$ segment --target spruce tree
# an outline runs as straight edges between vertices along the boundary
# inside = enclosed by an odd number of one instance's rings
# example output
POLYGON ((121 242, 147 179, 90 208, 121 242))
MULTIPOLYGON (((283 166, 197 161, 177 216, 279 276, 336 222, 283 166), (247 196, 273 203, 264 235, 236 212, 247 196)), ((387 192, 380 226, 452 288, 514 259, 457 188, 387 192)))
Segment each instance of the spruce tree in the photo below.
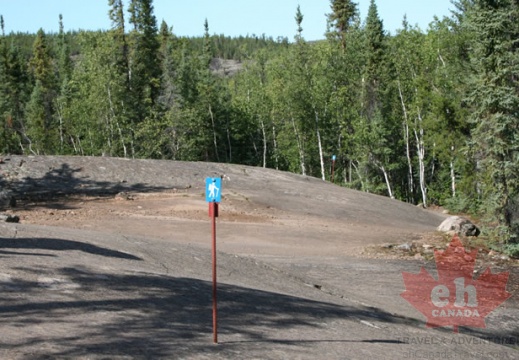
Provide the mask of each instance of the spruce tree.
POLYGON ((123 0, 109 0, 109 4, 110 8, 109 12, 109 16, 112 23, 112 27, 110 32, 112 36, 114 44, 114 70, 124 79, 128 92, 130 89, 130 85, 129 85, 131 74, 129 66, 129 55, 128 42, 125 29, 124 7, 122 1, 123 0))
POLYGON ((297 7, 295 18, 297 26, 297 33, 296 38, 297 40, 301 40, 302 38, 302 33, 303 29, 302 26, 302 22, 304 18, 304 16, 301 11, 299 4, 297 7))
POLYGON ((519 6, 516 0, 475 0, 464 23, 474 35, 471 57, 473 72, 470 93, 468 99, 473 109, 471 120, 474 127, 472 133, 472 146, 475 150, 478 170, 479 185, 485 212, 489 213, 492 219, 498 222, 499 236, 510 242, 518 241, 519 231, 519 115, 519 6))
POLYGON ((58 51, 58 67, 59 95, 56 101, 56 115, 59 126, 59 136, 60 140, 59 153, 65 153, 65 135, 67 124, 63 114, 64 110, 67 106, 70 99, 70 86, 69 81, 71 80, 72 72, 72 62, 70 56, 70 49, 67 37, 64 31, 63 18, 61 14, 59 16, 59 27, 57 53, 58 51))
POLYGON ((27 144, 26 129, 24 118, 24 108, 28 97, 29 89, 29 83, 26 62, 18 46, 13 41, 8 47, 6 41, 0 46, 2 54, 0 56, 0 119, 4 120, 4 142, 1 151, 9 153, 18 153, 21 151, 20 144, 27 144))
POLYGON ((392 169, 398 166, 395 158, 399 144, 399 127, 392 116, 388 103, 387 96, 390 80, 386 57, 387 43, 382 21, 379 17, 377 7, 374 0, 371 0, 364 29, 364 55, 365 63, 363 71, 362 88, 363 93, 362 100, 362 117, 363 121, 359 123, 359 145, 365 155, 366 169, 372 168, 372 173, 369 177, 373 179, 373 191, 385 183, 387 193, 391 198, 395 198, 392 182, 392 169))
POLYGON ((132 34, 133 46, 131 60, 132 76, 131 87, 136 96, 136 99, 140 99, 145 105, 138 113, 139 117, 144 118, 151 110, 156 101, 160 91, 161 70, 159 53, 160 45, 157 34, 158 34, 156 19, 153 13, 153 9, 152 0, 131 0, 129 9, 130 15, 130 22, 134 28, 132 34))
POLYGON ((106 89, 101 89, 106 93, 110 106, 110 113, 108 125, 110 129, 108 141, 104 142, 103 151, 113 156, 117 155, 126 157, 135 155, 134 136, 137 120, 142 117, 138 112, 142 95, 138 95, 133 91, 134 73, 131 66, 130 41, 126 29, 124 11, 124 5, 122 0, 109 0, 110 9, 108 14, 112 24, 112 27, 108 34, 111 39, 111 44, 109 45, 112 49, 108 64, 101 64, 96 64, 100 71, 105 65, 108 65, 112 69, 110 74, 112 78, 106 85, 106 89), (113 134, 118 134, 119 141, 113 141, 117 137, 113 134), (115 146, 120 143, 120 147, 115 146))
POLYGON ((38 153, 51 154, 56 150, 58 128, 55 123, 54 114, 55 112, 54 103, 56 96, 56 81, 50 49, 46 35, 42 29, 39 29, 33 45, 33 53, 29 64, 32 75, 35 81, 35 85, 31 95, 26 111, 28 130, 27 132, 31 141, 31 151, 38 153))
POLYGON ((381 78, 384 71, 384 59, 386 47, 386 42, 383 24, 378 15, 377 7, 374 0, 371 0, 364 30, 365 34, 365 57, 364 80, 365 99, 364 100, 366 112, 368 114, 372 113, 380 107, 380 102, 381 78))
POLYGON ((349 0, 331 0, 331 13, 327 15, 328 18, 329 36, 340 39, 341 45, 344 50, 346 47, 346 34, 350 29, 358 14, 357 4, 349 0))

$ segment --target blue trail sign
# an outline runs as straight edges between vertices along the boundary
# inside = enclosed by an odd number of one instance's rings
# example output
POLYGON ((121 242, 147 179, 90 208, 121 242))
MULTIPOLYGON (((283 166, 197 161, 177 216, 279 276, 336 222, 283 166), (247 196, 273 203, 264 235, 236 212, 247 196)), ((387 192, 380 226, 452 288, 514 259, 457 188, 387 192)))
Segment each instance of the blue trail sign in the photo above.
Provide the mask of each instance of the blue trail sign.
POLYGON ((205 188, 206 200, 207 202, 211 202, 220 203, 221 201, 221 178, 206 178, 206 190, 205 188))

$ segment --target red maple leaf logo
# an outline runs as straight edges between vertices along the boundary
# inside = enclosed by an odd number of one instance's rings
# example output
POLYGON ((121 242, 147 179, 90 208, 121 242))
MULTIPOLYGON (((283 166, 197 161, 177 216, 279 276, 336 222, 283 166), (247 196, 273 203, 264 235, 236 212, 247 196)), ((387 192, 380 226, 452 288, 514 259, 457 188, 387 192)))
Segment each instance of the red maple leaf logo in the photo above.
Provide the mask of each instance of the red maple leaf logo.
POLYGON ((426 327, 438 327, 453 326, 453 331, 457 333, 459 326, 486 328, 485 317, 512 295, 506 291, 509 271, 493 275, 489 267, 476 280, 472 277, 478 249, 467 253, 456 234, 445 251, 435 250, 434 254, 438 273, 438 280, 434 279, 423 267, 418 274, 402 272, 406 290, 400 295, 427 318, 426 327))

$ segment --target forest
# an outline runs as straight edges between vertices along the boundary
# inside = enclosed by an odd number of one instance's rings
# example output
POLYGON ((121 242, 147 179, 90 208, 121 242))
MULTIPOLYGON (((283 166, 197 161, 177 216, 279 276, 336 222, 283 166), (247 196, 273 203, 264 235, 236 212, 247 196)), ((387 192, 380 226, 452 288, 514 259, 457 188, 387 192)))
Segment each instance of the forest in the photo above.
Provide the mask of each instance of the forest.
POLYGON ((304 36, 304 15, 298 6, 294 11, 294 39, 259 36, 231 37, 211 34, 208 19, 204 24, 205 36, 196 38, 175 36, 173 24, 157 23, 152 0, 107 0, 107 13, 112 25, 107 31, 65 31, 66 20, 59 14, 59 33, 4 33, 4 18, 0 15, 0 154, 100 156, 222 162, 272 168, 330 180, 338 185, 381 195, 425 207, 442 206, 454 213, 469 213, 484 225, 484 235, 494 244, 515 257, 519 251, 519 0, 454 0, 451 17, 433 18, 426 31, 410 25, 404 17, 401 28, 391 35, 384 28, 375 0, 371 0, 366 18, 360 18, 357 4, 350 0, 330 0, 326 35, 321 41, 307 42, 304 36), (240 70, 227 74, 214 71, 215 60, 232 61, 240 70))

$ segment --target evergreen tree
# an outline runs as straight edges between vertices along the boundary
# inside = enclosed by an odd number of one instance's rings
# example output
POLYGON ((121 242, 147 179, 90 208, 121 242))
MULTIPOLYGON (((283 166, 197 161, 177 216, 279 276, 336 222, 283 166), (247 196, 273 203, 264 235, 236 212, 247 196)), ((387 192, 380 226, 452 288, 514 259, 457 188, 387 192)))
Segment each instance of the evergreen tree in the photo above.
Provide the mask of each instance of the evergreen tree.
POLYGON ((58 58, 59 62, 58 67, 58 72, 60 85, 70 79, 72 70, 72 64, 70 56, 70 48, 66 34, 64 30, 63 19, 62 15, 60 13, 59 18, 59 23, 58 44, 57 48, 58 52, 58 58))
POLYGON ((134 28, 132 35, 133 45, 131 60, 132 77, 131 84, 131 89, 135 93, 136 97, 146 104, 146 108, 138 110, 138 115, 141 120, 150 112, 158 97, 160 90, 161 69, 159 52, 160 44, 157 35, 158 31, 156 19, 153 13, 153 9, 152 0, 131 0, 129 8, 130 15, 130 22, 134 28))
POLYGON ((468 13, 465 24, 474 35, 471 58, 474 71, 471 84, 471 91, 468 99, 474 110, 471 117, 474 127, 472 134, 472 145, 475 150, 478 167, 479 183, 485 208, 499 224, 500 236, 509 241, 518 241, 519 231, 519 115, 517 111, 519 107, 519 4, 514 0, 491 1, 487 0, 475 0, 474 5, 468 13))
POLYGON ((6 101, 4 97, 6 92, 6 85, 7 77, 6 70, 7 50, 7 46, 5 40, 4 20, 2 15, 0 15, 0 120, 2 124, 0 131, 1 131, 0 136, 0 152, 4 152, 8 151, 9 146, 8 133, 8 127, 7 110, 6 101))
POLYGON ((112 35, 114 43, 114 56, 115 60, 114 67, 116 72, 125 80, 128 91, 131 89, 129 84, 131 75, 129 64, 129 54, 128 43, 125 28, 124 8, 122 0, 109 0, 108 2, 110 7, 109 16, 112 23, 112 28, 110 32, 112 35))
POLYGON ((302 30, 303 32, 302 24, 304 17, 304 16, 301 11, 299 4, 297 7, 295 18, 297 26, 297 31, 296 40, 301 40, 302 38, 302 30))
POLYGON ((70 47, 65 32, 64 33, 63 18, 61 14, 59 16, 59 25, 58 44, 57 48, 58 52, 58 67, 59 95, 56 101, 56 115, 59 126, 59 133, 60 143, 59 152, 61 153, 65 152, 65 136, 67 124, 66 125, 66 120, 63 116, 64 108, 67 106, 71 96, 69 82, 72 75, 72 63, 70 57, 70 47))
POLYGON ((211 42, 209 30, 209 24, 207 18, 206 18, 204 22, 204 39, 203 37, 204 43, 203 56, 208 66, 210 64, 212 57, 213 52, 211 46, 211 42))
MULTIPOLYGON (((103 141, 102 152, 114 156, 118 155, 126 157, 135 155, 134 133, 136 128, 137 110, 139 106, 139 98, 132 89, 133 80, 133 71, 131 67, 129 39, 126 32, 123 0, 109 0, 109 17, 112 23, 112 27, 108 34, 111 38, 111 44, 101 43, 103 47, 101 53, 105 55, 104 46, 110 47, 112 51, 111 56, 105 57, 106 64, 91 64, 90 60, 84 64, 93 67, 102 74, 102 79, 106 82, 108 78, 104 73, 104 65, 112 68, 111 74, 113 78, 105 84, 106 88, 101 89, 109 101, 110 115, 106 119, 106 126, 110 129, 108 138, 103 141)), ((89 55, 96 56, 89 47, 101 40, 95 37, 91 39, 85 39, 88 49, 89 55)))
POLYGON ((374 111, 380 104, 381 77, 385 71, 384 67, 386 42, 382 21, 379 17, 377 7, 374 0, 371 0, 367 16, 365 28, 366 45, 365 49, 366 57, 366 63, 364 71, 365 93, 365 107, 368 114, 374 111))
POLYGON ((31 147, 31 151, 38 153, 51 154, 56 150, 58 135, 58 127, 56 126, 54 116, 55 112, 54 103, 56 96, 56 81, 53 64, 46 35, 42 29, 39 29, 33 45, 33 54, 29 64, 31 73, 35 80, 35 85, 29 102, 26 109, 27 125, 28 127, 27 134, 32 143, 31 147))
POLYGON ((3 144, 0 150, 9 153, 18 153, 23 150, 23 145, 28 143, 26 135, 26 127, 24 121, 24 108, 27 100, 29 89, 29 82, 26 65, 20 50, 13 42, 9 47, 6 40, 0 37, 0 118, 3 123, 3 144))
POLYGON ((342 48, 346 49, 346 35, 352 26, 358 15, 357 4, 349 0, 331 0, 331 13, 327 15, 329 31, 328 35, 332 37, 339 38, 342 48))
POLYGON ((428 196, 431 203, 447 205, 454 212, 467 212, 475 208, 475 202, 466 200, 478 198, 473 185, 472 156, 463 153, 466 148, 466 141, 470 135, 470 127, 467 121, 469 111, 463 98, 466 90, 466 81, 468 73, 465 33, 460 31, 457 25, 453 26, 453 22, 449 19, 435 20, 430 26, 423 44, 423 55, 421 56, 425 63, 425 70, 428 74, 428 81, 433 86, 426 91, 429 104, 425 125, 428 135, 426 141, 430 156, 428 160, 428 196), (470 190, 465 193, 466 188, 470 190))
POLYGON ((5 38, 5 26, 3 16, 0 14, 0 120, 1 124, 0 131, 0 153, 8 153, 10 149, 12 141, 10 128, 12 128, 12 116, 9 111, 9 104, 7 98, 9 93, 8 74, 7 75, 8 67, 8 49, 7 42, 5 38))
POLYGON ((159 102, 160 106, 167 109, 174 106, 175 98, 178 98, 178 90, 175 83, 177 71, 176 66, 177 68, 178 57, 175 53, 176 48, 176 39, 171 30, 165 21, 162 21, 160 29, 160 52, 159 50, 162 77, 161 80, 161 92, 159 98, 159 102))
POLYGON ((359 143, 360 153, 366 154, 363 158, 371 185, 371 191, 377 192, 383 183, 390 198, 395 198, 392 176, 392 170, 398 167, 398 162, 400 141, 399 130, 389 104, 389 85, 391 81, 389 68, 386 59, 387 44, 382 22, 379 17, 377 7, 374 0, 371 0, 364 29, 364 54, 365 64, 363 69, 362 90, 362 120, 358 124, 359 143))

